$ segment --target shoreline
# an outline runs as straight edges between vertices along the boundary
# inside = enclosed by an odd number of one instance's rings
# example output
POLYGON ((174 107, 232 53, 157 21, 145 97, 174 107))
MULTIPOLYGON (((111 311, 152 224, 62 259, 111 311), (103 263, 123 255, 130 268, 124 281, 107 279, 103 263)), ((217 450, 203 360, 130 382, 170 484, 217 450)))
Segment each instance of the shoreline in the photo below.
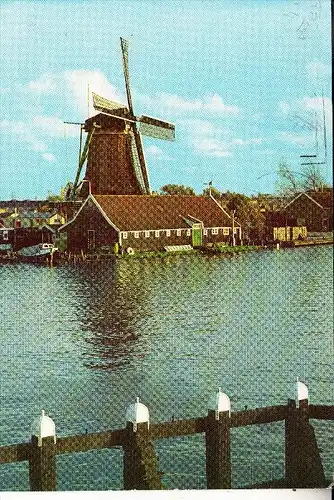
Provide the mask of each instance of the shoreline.
POLYGON ((49 266, 68 265, 89 262, 94 262, 106 260, 133 259, 144 259, 159 258, 163 259, 172 256, 197 255, 220 256, 226 256, 230 257, 236 255, 251 252, 269 250, 288 249, 295 249, 313 246, 333 245, 333 240, 319 239, 312 241, 313 240, 289 242, 281 242, 279 248, 274 244, 262 245, 225 246, 217 244, 211 248, 194 248, 187 250, 183 250, 172 252, 163 251, 147 252, 135 252, 132 254, 121 254, 105 253, 85 254, 82 252, 78 254, 70 253, 66 256, 63 252, 56 258, 52 265, 48 262, 31 262, 21 258, 14 254, 8 255, 0 255, 0 264, 6 264, 27 263, 37 265, 49 266))

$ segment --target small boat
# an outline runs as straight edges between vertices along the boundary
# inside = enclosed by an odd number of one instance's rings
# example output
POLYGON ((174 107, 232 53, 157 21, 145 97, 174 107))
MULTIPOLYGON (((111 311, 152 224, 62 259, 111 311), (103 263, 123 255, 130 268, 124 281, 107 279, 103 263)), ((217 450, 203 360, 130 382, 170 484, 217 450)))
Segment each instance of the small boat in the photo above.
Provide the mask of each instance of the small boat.
POLYGON ((53 245, 55 244, 49 243, 39 243, 39 244, 23 248, 19 250, 16 254, 19 259, 28 262, 52 262, 54 257, 54 253, 58 252, 58 248, 53 245))

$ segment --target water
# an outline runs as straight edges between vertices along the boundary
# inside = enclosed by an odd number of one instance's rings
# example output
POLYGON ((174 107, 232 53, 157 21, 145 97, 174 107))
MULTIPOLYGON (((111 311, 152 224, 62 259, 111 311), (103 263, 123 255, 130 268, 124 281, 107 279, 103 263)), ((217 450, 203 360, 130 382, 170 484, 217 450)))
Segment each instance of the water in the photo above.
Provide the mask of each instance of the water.
MULTIPOLYGON (((56 421, 57 436, 123 427, 126 408, 138 395, 149 408, 152 422, 205 415, 211 398, 219 385, 229 395, 233 410, 285 403, 294 394, 297 375, 308 384, 311 402, 317 404, 333 404, 332 362, 333 358, 332 307, 333 298, 332 265, 333 247, 321 247, 254 252, 233 257, 177 256, 150 259, 107 261, 51 269, 26 264, 4 265, 0 267, 1 331, 1 404, 0 445, 29 441, 31 420, 43 409, 56 421)), ((233 487, 284 476, 284 423, 232 429, 233 487)), ((122 452, 118 449, 57 456, 58 489, 122 489, 122 452)), ((166 486, 182 488, 205 488, 205 461, 203 436, 157 441, 156 446, 166 486), (185 466, 185 457, 194 457, 191 469, 185 466)), ((0 490, 28 490, 27 463, 0 466, 0 490)), ((331 476, 334 465, 329 422, 316 422, 315 426, 327 476, 331 476)))

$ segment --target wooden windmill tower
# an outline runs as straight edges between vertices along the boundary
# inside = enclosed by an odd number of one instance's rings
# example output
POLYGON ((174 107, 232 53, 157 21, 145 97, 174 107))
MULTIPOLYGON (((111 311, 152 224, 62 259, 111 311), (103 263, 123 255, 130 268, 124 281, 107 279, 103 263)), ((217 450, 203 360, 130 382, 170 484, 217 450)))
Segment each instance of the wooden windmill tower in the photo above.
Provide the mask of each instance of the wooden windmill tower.
POLYGON ((121 38, 121 45, 127 100, 127 106, 106 99, 93 92, 93 104, 95 109, 100 113, 86 120, 81 129, 81 135, 83 129, 88 133, 85 145, 80 155, 79 164, 76 177, 72 188, 68 194, 68 199, 85 198, 89 193, 96 194, 118 195, 125 194, 150 194, 150 186, 141 137, 141 134, 152 137, 168 140, 175 140, 175 128, 173 124, 144 115, 137 117, 134 112, 130 88, 128 61, 128 42, 121 38), (87 158, 87 164, 84 180, 79 184, 80 173, 87 158))

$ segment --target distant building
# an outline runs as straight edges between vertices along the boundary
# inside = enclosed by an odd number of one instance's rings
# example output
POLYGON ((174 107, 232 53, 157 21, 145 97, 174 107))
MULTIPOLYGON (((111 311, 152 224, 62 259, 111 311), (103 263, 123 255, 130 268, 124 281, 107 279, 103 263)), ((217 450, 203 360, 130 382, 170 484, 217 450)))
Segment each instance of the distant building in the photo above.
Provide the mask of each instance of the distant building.
POLYGON ((22 227, 18 228, 0 227, 0 251, 15 251, 19 250, 24 247, 38 244, 39 243, 52 243, 54 240, 55 230, 49 226, 43 225, 42 227, 34 228, 26 228, 22 227))
POLYGON ((114 248, 116 243, 121 250, 148 251, 163 250, 166 246, 181 245, 189 245, 197 247, 224 241, 228 245, 232 240, 232 227, 234 226, 235 242, 239 243, 241 239, 241 227, 236 221, 233 225, 232 217, 211 197, 203 196, 108 195, 94 195, 90 194, 87 198, 73 219, 66 224, 59 228, 59 239, 67 239, 67 249, 71 251, 95 251, 107 247, 114 248))
POLYGON ((281 212, 283 217, 290 219, 296 219, 296 226, 306 226, 308 232, 327 232, 333 230, 333 190, 328 188, 324 190, 316 192, 304 192, 299 194, 286 205, 281 212))

